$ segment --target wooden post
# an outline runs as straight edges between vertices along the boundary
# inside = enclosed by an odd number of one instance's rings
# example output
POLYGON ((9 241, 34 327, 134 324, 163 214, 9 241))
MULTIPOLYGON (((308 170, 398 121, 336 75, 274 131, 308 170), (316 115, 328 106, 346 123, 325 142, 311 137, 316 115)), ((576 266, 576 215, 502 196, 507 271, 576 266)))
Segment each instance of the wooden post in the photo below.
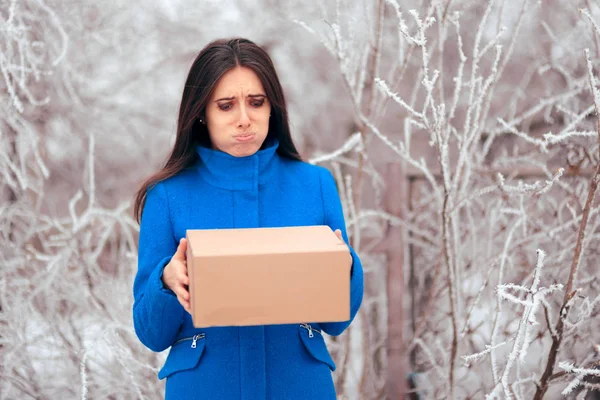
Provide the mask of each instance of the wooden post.
MULTIPOLYGON (((404 257, 403 228, 389 224, 387 230, 386 246, 387 250, 387 298, 388 320, 387 354, 388 362, 387 387, 387 398, 391 400, 404 399, 406 384, 405 361, 403 337, 404 314, 403 310, 404 282, 404 257)), ((389 163, 386 170, 386 180, 387 186, 384 200, 386 209, 390 214, 402 218, 403 210, 407 205, 407 182, 403 172, 402 167, 399 163, 389 163)))

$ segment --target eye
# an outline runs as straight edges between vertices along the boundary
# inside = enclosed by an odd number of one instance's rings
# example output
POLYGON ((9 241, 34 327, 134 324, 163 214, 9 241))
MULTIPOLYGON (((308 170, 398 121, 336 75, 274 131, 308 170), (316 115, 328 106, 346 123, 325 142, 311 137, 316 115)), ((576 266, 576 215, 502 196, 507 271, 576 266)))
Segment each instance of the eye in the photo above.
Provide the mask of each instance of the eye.
POLYGON ((231 109, 232 105, 231 103, 220 103, 222 104, 218 104, 218 106, 221 110, 225 111, 229 111, 227 110, 231 109))
POLYGON ((260 99, 251 101, 252 106, 257 108, 262 106, 264 103, 264 99, 260 99))

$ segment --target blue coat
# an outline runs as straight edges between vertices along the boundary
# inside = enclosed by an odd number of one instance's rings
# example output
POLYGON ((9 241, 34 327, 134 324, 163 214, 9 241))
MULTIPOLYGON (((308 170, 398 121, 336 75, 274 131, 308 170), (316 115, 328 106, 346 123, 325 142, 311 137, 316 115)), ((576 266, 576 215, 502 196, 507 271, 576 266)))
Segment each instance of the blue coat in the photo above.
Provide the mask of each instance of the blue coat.
POLYGON ((197 148, 199 159, 193 166, 149 189, 140 225, 138 268, 133 287, 134 294, 133 317, 135 331, 141 342, 156 353, 170 348, 167 360, 157 376, 161 379, 166 378, 166 400, 206 399, 225 400, 305 399, 334 400, 336 396, 331 372, 336 368, 322 335, 340 335, 353 320, 361 304, 363 295, 363 271, 361 262, 352 248, 351 291, 351 319, 345 322, 314 323, 237 327, 194 328, 190 314, 183 309, 173 292, 164 287, 161 280, 162 271, 176 250, 180 238, 186 237, 186 229, 271 227, 325 225, 342 231, 344 240, 348 242, 341 203, 333 176, 326 168, 282 157, 276 152, 278 141, 270 141, 268 145, 253 155, 239 158, 201 146, 197 148))

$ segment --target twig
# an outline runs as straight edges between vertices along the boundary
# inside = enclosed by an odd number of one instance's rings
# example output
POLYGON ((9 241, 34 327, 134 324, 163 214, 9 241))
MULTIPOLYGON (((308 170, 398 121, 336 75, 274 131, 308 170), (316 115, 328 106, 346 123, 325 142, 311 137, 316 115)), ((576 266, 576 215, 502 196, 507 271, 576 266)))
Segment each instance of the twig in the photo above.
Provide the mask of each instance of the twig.
POLYGON ((453 266, 453 260, 451 260, 450 249, 450 241, 448 229, 449 228, 451 216, 449 212, 449 198, 450 194, 447 188, 444 198, 442 217, 442 225, 443 253, 448 275, 447 277, 448 283, 451 319, 452 323, 452 338, 450 359, 449 372, 449 390, 450 398, 454 398, 454 369, 458 348, 458 333, 456 313, 455 307, 456 303, 455 282, 455 276, 456 272, 453 266))
MULTIPOLYGON (((585 237, 586 229, 595 195, 600 179, 600 161, 595 172, 590 181, 587 199, 584 208, 578 233, 577 241, 570 269, 560 314, 556 328, 556 337, 554 337, 548 356, 547 364, 534 397, 534 400, 541 400, 548 389, 550 378, 553 374, 553 370, 561 343, 563 339, 563 334, 565 323, 569 309, 568 303, 573 295, 573 286, 578 270, 583 252, 583 244, 585 237)), ((588 72, 591 88, 593 94, 597 123, 598 140, 600 144, 600 98, 596 86, 591 63, 589 56, 589 49, 585 50, 588 67, 588 72)), ((598 150, 600 154, 600 145, 598 150)))

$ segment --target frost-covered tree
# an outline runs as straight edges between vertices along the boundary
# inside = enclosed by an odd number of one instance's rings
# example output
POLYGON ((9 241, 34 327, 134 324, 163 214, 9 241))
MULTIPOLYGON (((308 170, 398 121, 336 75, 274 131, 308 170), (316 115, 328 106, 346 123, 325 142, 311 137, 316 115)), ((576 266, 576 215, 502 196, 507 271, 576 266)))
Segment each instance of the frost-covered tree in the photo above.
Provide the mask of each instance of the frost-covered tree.
MULTIPOLYGON (((399 307, 380 298, 384 285, 374 288, 362 309, 362 352, 350 354, 361 359, 360 398, 397 397, 398 382, 408 380, 424 398, 541 398, 577 392, 581 398, 598 386, 589 380, 597 375, 600 356, 597 331, 600 300, 598 276, 599 208, 595 194, 600 178, 600 141, 597 75, 600 7, 589 2, 426 1, 422 2, 383 0, 372 2, 338 2, 323 5, 324 24, 290 10, 295 20, 320 39, 336 60, 353 107, 355 132, 340 151, 318 159, 340 169, 340 183, 346 187, 346 206, 352 226, 349 231, 360 254, 369 260, 366 278, 380 282, 386 260, 375 257, 376 243, 386 236, 388 226, 401 226, 405 232, 404 240, 386 246, 406 246, 406 285, 388 285, 387 297, 402 290, 410 319, 405 318, 405 371, 398 377, 379 368, 381 345, 398 346, 389 331, 377 329, 377 317, 399 307), (400 217, 389 213, 380 193, 399 185, 408 192, 409 203, 400 217), (384 173, 383 163, 399 163, 405 178, 391 182, 384 173)), ((397 365, 397 359, 386 358, 387 369, 397 365)), ((392 328, 395 313, 387 316, 392 328)))
POLYGON ((264 45, 272 55, 288 97, 294 137, 307 160, 329 167, 337 178, 352 243, 364 262, 367 293, 358 317, 345 334, 327 340, 338 367, 334 375, 341 399, 399 398, 401 391, 411 391, 413 398, 590 398, 599 381, 600 209, 597 192, 599 163, 599 117, 600 7, 593 1, 342 0, 318 2, 237 0, 228 2, 158 1, 144 6, 124 1, 0 0, 0 260, 0 392, 2 398, 160 398, 163 383, 155 379, 166 353, 152 354, 135 337, 131 320, 131 289, 136 263, 138 227, 131 213, 134 188, 163 162, 174 131, 176 110, 186 70, 201 46, 216 36, 246 36, 264 45))
POLYGON ((290 23, 268 9, 243 1, 198 3, 186 1, 151 2, 143 7, 135 3, 116 0, 103 3, 84 1, 78 3, 48 0, 0 0, 0 105, 0 258, 0 393, 2 398, 160 398, 163 383, 156 375, 167 353, 154 354, 144 348, 134 334, 131 318, 132 286, 136 265, 138 226, 133 218, 132 200, 137 186, 166 159, 165 149, 173 138, 178 103, 187 69, 201 47, 217 36, 245 35, 266 46, 273 55, 286 86, 297 139, 304 149, 322 145, 299 134, 316 121, 315 111, 304 106, 307 99, 318 106, 330 97, 323 91, 298 98, 297 94, 305 89, 293 77, 319 81, 324 88, 327 78, 319 76, 318 71, 305 68, 301 61, 323 51, 314 39, 290 49, 284 35, 274 34, 290 23))

